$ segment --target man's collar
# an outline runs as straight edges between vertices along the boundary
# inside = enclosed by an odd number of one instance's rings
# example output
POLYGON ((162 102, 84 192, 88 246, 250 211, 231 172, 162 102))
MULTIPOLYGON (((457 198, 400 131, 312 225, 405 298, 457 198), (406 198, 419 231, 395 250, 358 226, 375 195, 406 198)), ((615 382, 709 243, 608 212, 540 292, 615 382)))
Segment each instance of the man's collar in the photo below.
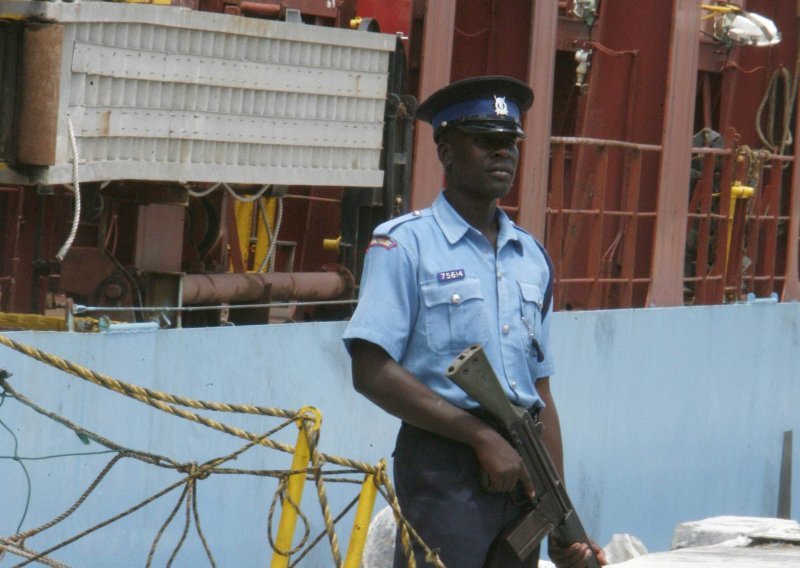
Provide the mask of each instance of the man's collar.
POLYGON ((498 250, 502 249, 508 242, 513 242, 519 252, 522 252, 521 241, 520 243, 518 231, 515 228, 514 224, 505 212, 498 207, 497 210, 497 215, 499 228, 498 237, 498 250))
MULTIPOLYGON (((472 228, 459 214, 446 199, 442 191, 432 205, 433 215, 448 242, 452 245, 459 241, 472 228)), ((496 212, 499 226, 497 245, 498 251, 510 241, 519 242, 518 234, 507 214, 498 207, 496 212)))
POLYGON ((461 217, 444 196, 444 191, 440 193, 432 205, 433 215, 448 242, 452 245, 459 241, 470 229, 470 225, 461 217))

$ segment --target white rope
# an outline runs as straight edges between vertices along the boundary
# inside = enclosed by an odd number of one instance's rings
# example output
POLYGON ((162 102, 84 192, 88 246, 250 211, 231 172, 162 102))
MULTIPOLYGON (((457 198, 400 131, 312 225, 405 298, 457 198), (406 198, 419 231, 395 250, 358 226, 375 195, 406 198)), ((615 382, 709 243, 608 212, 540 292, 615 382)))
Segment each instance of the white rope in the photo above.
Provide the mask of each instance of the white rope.
POLYGON ((259 199, 270 189, 271 185, 268 184, 263 186, 258 192, 251 196, 240 195, 231 188, 229 184, 222 182, 215 184, 204 190, 199 191, 187 190, 189 195, 195 197, 203 197, 208 195, 220 187, 222 187, 234 198, 238 201, 247 203, 255 201, 259 199))
POLYGON ((79 158, 76 139, 72 123, 70 117, 67 118, 69 133, 70 143, 73 156, 73 189, 75 196, 74 216, 70 233, 68 237, 56 255, 56 259, 60 262, 63 260, 74 242, 78 229, 81 211, 81 200, 79 180, 79 158))
POLYGON ((281 227, 283 212, 283 198, 277 197, 277 217, 274 232, 271 228, 267 218, 265 214, 263 206, 260 201, 259 205, 261 216, 266 228, 269 238, 269 247, 267 253, 257 272, 265 272, 269 263, 269 271, 274 271, 274 253, 277 243, 277 237, 281 227))
POLYGON ((204 190, 199 191, 195 191, 190 189, 186 189, 189 195, 195 197, 203 197, 208 195, 213 192, 222 184, 217 183, 204 190))

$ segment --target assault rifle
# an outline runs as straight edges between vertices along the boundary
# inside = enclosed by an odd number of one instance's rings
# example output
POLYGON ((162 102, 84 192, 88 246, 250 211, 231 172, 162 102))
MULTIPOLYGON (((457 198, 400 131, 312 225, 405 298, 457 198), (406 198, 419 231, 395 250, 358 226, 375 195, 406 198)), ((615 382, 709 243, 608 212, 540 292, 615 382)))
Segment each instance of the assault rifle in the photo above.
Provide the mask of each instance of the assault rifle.
MULTIPOLYGON (((446 372, 446 376, 460 387, 496 419, 522 458, 533 484, 535 496, 531 498, 531 509, 505 529, 501 536, 521 560, 527 558, 548 534, 552 534, 556 541, 565 546, 578 542, 592 545, 549 456, 541 441, 542 423, 535 423, 527 411, 512 404, 504 392, 481 346, 473 345, 462 352, 451 364, 446 372)), ((600 568, 593 554, 586 562, 587 568, 600 568)))

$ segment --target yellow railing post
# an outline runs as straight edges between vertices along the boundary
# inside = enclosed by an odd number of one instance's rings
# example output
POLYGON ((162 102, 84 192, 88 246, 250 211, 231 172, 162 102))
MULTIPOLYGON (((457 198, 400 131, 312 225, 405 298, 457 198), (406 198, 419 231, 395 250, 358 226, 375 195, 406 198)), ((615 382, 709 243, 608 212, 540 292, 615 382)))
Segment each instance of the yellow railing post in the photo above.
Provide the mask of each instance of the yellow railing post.
POLYGON ((374 508, 380 476, 386 465, 385 460, 381 460, 378 466, 378 473, 366 475, 362 486, 350 539, 347 555, 345 559, 344 568, 360 568, 369 526, 374 508))
POLYGON ((321 414, 317 409, 310 407, 303 407, 299 412, 300 417, 296 420, 299 429, 291 469, 298 472, 290 475, 288 479, 284 497, 281 503, 282 511, 271 564, 271 568, 287 568, 289 560, 289 553, 292 548, 292 542, 306 478, 306 471, 310 458, 310 442, 303 426, 303 420, 312 420, 315 424, 307 431, 312 432, 318 431, 321 421, 321 414))

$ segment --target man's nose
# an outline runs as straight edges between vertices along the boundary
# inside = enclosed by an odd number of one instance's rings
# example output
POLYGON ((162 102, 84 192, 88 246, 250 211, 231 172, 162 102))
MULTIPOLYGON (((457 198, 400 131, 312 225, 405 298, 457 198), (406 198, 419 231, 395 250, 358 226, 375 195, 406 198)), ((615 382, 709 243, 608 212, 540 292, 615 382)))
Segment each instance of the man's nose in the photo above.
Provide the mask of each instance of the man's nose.
POLYGON ((509 156, 514 152, 515 145, 503 142, 495 144, 491 151, 495 155, 504 157, 509 156))

